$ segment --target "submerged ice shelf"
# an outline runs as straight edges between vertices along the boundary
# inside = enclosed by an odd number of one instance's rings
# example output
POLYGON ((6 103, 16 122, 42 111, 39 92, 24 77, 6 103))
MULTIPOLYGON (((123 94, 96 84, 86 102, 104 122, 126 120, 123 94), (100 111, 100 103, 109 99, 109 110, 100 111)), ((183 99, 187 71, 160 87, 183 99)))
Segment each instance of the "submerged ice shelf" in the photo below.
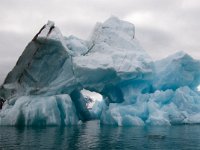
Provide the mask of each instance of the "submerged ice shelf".
POLYGON ((0 89, 0 97, 5 100, 3 107, 0 111, 0 125, 35 125, 39 126, 52 125, 71 125, 78 124, 82 121, 94 119, 100 119, 101 124, 124 126, 165 125, 192 123, 200 123, 200 95, 196 88, 200 83, 200 61, 194 59, 184 52, 179 52, 164 59, 159 61, 153 62, 151 58, 140 45, 137 40, 135 34, 135 28, 133 24, 120 20, 115 17, 111 17, 103 23, 97 23, 90 39, 86 41, 80 39, 74 36, 64 37, 54 23, 50 21, 45 25, 41 29, 26 47, 13 70, 9 73, 0 89), (92 97, 91 91, 101 94, 98 98, 92 97), (88 90, 89 96, 83 92, 88 90))

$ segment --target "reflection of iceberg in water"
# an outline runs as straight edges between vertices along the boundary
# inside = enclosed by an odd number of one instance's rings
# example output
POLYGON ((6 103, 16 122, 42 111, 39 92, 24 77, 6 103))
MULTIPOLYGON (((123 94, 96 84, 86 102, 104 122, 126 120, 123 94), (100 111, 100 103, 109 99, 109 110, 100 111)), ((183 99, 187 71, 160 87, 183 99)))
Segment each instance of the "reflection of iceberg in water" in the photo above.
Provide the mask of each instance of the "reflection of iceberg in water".
POLYGON ((53 22, 49 22, 44 26, 27 46, 13 70, 9 73, 0 89, 0 96, 6 100, 0 113, 0 125, 35 125, 39 126, 52 125, 73 125, 78 124, 82 121, 87 121, 93 119, 100 119, 101 124, 121 126, 167 125, 175 124, 196 123, 200 123, 200 96, 197 90, 200 79, 200 62, 183 52, 179 52, 162 60, 154 62, 152 60, 139 44, 135 37, 135 28, 133 24, 120 20, 115 17, 111 17, 103 23, 97 23, 91 37, 87 42, 74 36, 64 37, 53 22))

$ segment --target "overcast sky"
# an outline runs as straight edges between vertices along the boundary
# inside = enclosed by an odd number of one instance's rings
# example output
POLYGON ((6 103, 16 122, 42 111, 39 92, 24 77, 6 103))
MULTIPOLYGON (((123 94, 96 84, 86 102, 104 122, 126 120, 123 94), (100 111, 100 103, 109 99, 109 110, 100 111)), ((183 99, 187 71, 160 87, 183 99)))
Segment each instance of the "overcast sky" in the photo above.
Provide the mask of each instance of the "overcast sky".
POLYGON ((88 38, 96 22, 102 22, 112 15, 131 22, 136 26, 136 36, 140 43, 153 59, 159 59, 164 57, 177 51, 183 50, 196 58, 200 59, 200 53, 199 49, 200 45, 200 18, 199 20, 200 12, 200 1, 196 0, 0 0, 0 53, 1 51, 0 60, 0 84, 6 75, 13 67, 27 44, 45 23, 49 20, 54 21, 64 35, 67 36, 72 34, 84 39, 88 38))

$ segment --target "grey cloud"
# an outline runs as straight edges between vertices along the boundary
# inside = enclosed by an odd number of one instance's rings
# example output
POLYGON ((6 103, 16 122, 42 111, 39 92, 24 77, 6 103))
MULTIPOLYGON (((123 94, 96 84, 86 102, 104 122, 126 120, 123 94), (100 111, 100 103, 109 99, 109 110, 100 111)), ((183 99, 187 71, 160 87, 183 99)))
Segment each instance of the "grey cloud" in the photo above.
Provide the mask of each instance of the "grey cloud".
POLYGON ((122 19, 125 19, 135 24, 136 28, 136 36, 142 45, 154 59, 160 59, 176 51, 183 50, 187 52, 196 58, 200 59, 199 49, 200 45, 199 41, 200 37, 200 32, 199 28, 200 24, 199 16, 200 12, 200 2, 197 0, 161 0, 93 0, 50 0, 46 1, 42 0, 1 0, 0 3, 0 50, 1 54, 0 65, 0 75, 3 79, 7 73, 13 66, 27 44, 43 25, 49 20, 53 20, 60 29, 64 36, 68 36, 72 34, 81 38, 86 39, 92 31, 94 26, 97 21, 101 22, 108 18, 110 15, 114 15, 122 19))
POLYGON ((4 80, 6 76, 13 67, 14 64, 15 66, 15 61, 9 60, 11 61, 1 61, 0 64, 1 71, 0 72, 0 84, 3 83, 4 80))
POLYGON ((7 74, 14 66, 17 60, 21 54, 24 49, 26 45, 30 40, 32 37, 32 35, 20 35, 19 33, 15 33, 7 31, 8 32, 0 31, 0 83, 2 83, 7 74))
POLYGON ((169 34, 158 29, 154 28, 148 28, 144 27, 146 28, 138 28, 136 31, 136 37, 139 39, 140 43, 143 47, 150 55, 152 58, 157 59, 162 58, 169 54, 174 52, 174 43, 176 43, 174 38, 169 34), (171 49, 168 48, 170 47, 171 49))

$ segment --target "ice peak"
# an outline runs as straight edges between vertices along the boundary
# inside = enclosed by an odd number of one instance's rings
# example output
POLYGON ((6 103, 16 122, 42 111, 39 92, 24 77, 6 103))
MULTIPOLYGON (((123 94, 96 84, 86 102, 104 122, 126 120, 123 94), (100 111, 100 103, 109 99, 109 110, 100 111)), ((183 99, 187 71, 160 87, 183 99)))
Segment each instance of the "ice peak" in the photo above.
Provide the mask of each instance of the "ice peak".
MULTIPOLYGON (((107 43, 111 44, 111 42, 114 46, 117 43, 121 43, 122 41, 126 41, 130 42, 134 39, 135 35, 135 29, 134 25, 126 21, 121 20, 116 17, 112 16, 102 23, 97 23, 94 30, 92 34, 91 41, 95 41, 95 43, 98 43, 100 41, 110 41, 107 43)), ((127 42, 126 44, 123 45, 127 45, 127 42)))
POLYGON ((180 51, 176 52, 177 53, 170 55, 172 56, 181 58, 182 57, 189 56, 186 52, 182 51, 180 51))
POLYGON ((48 37, 51 32, 53 28, 54 29, 55 28, 54 23, 55 22, 51 21, 48 20, 47 24, 44 25, 35 36, 33 39, 33 41, 34 41, 39 38, 47 38, 47 35, 48 37))
POLYGON ((120 21, 120 19, 119 18, 115 16, 112 16, 108 18, 104 23, 109 22, 115 23, 119 23, 120 21))
POLYGON ((53 21, 49 20, 48 21, 46 25, 46 26, 53 27, 55 24, 53 21))
POLYGON ((133 36, 135 32, 135 28, 133 24, 123 20, 121 20, 118 18, 114 16, 112 16, 106 20, 102 25, 102 28, 107 28, 113 30, 117 32, 121 32, 127 34, 131 34, 129 35, 133 36))
POLYGON ((164 59, 162 60, 180 60, 184 59, 184 60, 188 58, 189 59, 193 60, 193 59, 190 55, 183 51, 179 51, 175 53, 171 55, 170 55, 164 59))
POLYGON ((112 16, 110 17, 105 21, 104 22, 103 24, 106 25, 110 26, 109 25, 113 27, 115 26, 119 26, 124 25, 131 27, 135 27, 134 26, 132 23, 122 20, 121 21, 118 17, 112 16))

